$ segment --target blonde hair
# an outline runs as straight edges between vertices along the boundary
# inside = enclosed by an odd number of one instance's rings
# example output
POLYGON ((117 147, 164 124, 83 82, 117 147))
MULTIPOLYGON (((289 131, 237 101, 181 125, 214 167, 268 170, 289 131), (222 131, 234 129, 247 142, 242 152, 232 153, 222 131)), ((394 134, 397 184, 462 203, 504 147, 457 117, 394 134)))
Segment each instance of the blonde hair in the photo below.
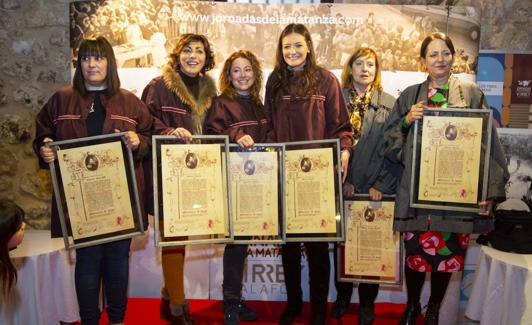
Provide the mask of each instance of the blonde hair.
POLYGON ((379 93, 383 91, 381 80, 381 68, 380 61, 376 53, 373 49, 367 47, 363 47, 356 50, 350 57, 346 63, 343 69, 341 79, 341 84, 344 89, 348 89, 352 86, 353 80, 352 72, 353 72, 352 66, 356 59, 366 56, 374 58, 375 62, 375 77, 371 85, 371 88, 377 90, 379 93))

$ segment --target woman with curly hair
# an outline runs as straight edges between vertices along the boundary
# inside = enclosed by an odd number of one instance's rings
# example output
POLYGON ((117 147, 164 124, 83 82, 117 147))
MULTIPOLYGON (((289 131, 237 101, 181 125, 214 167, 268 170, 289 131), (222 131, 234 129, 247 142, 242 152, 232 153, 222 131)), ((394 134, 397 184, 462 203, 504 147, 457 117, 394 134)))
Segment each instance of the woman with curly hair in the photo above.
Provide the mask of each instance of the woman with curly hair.
MULTIPOLYGON (((183 34, 172 51, 168 63, 163 67, 162 75, 155 78, 145 87, 141 98, 146 104, 152 116, 161 121, 153 131, 155 133, 171 133, 184 142, 189 142, 194 134, 202 134, 202 126, 205 115, 216 95, 216 87, 214 81, 205 73, 215 67, 214 56, 208 40, 205 36, 197 34, 183 34)), ((172 324, 181 325, 194 324, 190 317, 188 304, 185 299, 184 280, 184 270, 185 246, 162 247, 162 266, 164 281, 160 313, 162 319, 167 320, 172 324)), ((153 213, 153 201, 146 201, 148 212, 153 213)), ((151 182, 147 182, 147 193, 153 193, 151 182)))
MULTIPOLYGON (((226 61, 221 72, 219 82, 221 94, 214 101, 213 107, 209 110, 205 122, 205 134, 228 135, 231 142, 239 144, 243 148, 250 148, 256 143, 265 142, 267 133, 269 129, 269 124, 265 117, 260 92, 262 85, 262 72, 260 63, 257 58, 251 51, 243 50, 232 53, 226 61)), ((248 245, 243 244, 239 245, 228 244, 225 248, 223 259, 223 280, 224 316, 224 325, 239 324, 239 320, 250 321, 256 320, 256 313, 245 305, 241 299, 242 282, 244 266, 248 245)))

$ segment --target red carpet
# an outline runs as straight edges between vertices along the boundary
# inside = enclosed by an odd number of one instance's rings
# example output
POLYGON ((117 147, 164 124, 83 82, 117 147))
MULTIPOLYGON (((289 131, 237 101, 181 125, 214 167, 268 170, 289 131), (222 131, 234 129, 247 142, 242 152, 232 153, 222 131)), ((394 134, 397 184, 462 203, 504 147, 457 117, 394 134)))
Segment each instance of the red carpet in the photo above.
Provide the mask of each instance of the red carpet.
MULTIPOLYGON (((159 299, 130 298, 128 304, 125 322, 125 325, 166 325, 167 323, 159 319, 159 299)), ((222 325, 223 321, 222 302, 217 300, 191 300, 190 305, 192 317, 196 325, 222 325)), ((240 322, 244 325, 270 325, 277 324, 278 319, 286 304, 285 302, 246 301, 247 305, 257 311, 258 315, 258 320, 254 322, 240 322)), ((374 325, 384 325, 397 324, 405 305, 388 303, 376 303, 376 317, 374 325)), ((333 325, 348 324, 357 324, 358 304, 351 304, 349 309, 345 316, 339 320, 329 317, 327 324, 333 325)), ((302 316, 298 318, 294 325, 301 325, 308 324, 310 319, 310 304, 305 302, 302 316)), ((99 325, 107 325, 108 323, 106 316, 104 314, 99 325)), ((424 324, 421 316, 417 324, 424 324)), ((329 311, 333 305, 329 304, 329 311)))

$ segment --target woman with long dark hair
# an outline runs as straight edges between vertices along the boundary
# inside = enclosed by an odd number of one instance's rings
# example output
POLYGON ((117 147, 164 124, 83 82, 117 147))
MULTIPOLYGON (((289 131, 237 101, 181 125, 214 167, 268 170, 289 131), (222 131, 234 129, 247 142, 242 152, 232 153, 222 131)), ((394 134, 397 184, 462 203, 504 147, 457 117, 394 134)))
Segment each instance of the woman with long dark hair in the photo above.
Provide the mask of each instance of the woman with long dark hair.
MULTIPOLYGON (((277 46, 275 67, 267 82, 265 100, 266 117, 272 124, 272 130, 269 134, 270 139, 279 142, 331 139, 339 138, 343 149, 341 167, 345 177, 349 156, 349 149, 352 145, 351 129, 348 112, 339 82, 332 73, 318 66, 310 33, 303 24, 289 24, 281 33, 277 46)), ((328 242, 306 242, 305 244, 309 267, 311 308, 312 312, 311 324, 324 324, 326 319, 330 264, 329 259, 328 242)), ((282 259, 288 300, 287 306, 279 319, 279 324, 291 324, 302 311, 301 268, 301 242, 290 242, 282 246, 282 259)))
POLYGON ((22 242, 25 232, 24 211, 12 201, 7 199, 1 199, 0 202, 0 300, 2 300, 8 296, 11 290, 16 283, 17 279, 17 272, 9 256, 9 251, 17 247, 22 242))
MULTIPOLYGON (((145 106, 133 93, 121 88, 113 48, 105 38, 101 37, 83 39, 78 50, 75 73, 73 79, 73 85, 64 87, 55 93, 36 116, 36 136, 33 143, 34 149, 38 156, 42 168, 48 168, 48 164, 56 160, 55 152, 46 146, 47 142, 58 141, 119 132, 126 132, 124 139, 126 144, 133 152, 135 160, 135 170, 138 188, 143 189, 143 171, 142 160, 149 150, 149 139, 153 121, 145 106)), ((122 324, 126 310, 129 269, 129 251, 131 239, 125 239, 102 244, 76 249, 75 282, 82 324, 98 324, 100 316, 99 301, 102 280, 107 304, 106 309, 111 324, 122 324)), ((52 199, 52 219, 51 223, 52 237, 61 237, 62 235, 56 203, 52 199)), ((148 224, 146 216, 143 212, 144 224, 148 224)))

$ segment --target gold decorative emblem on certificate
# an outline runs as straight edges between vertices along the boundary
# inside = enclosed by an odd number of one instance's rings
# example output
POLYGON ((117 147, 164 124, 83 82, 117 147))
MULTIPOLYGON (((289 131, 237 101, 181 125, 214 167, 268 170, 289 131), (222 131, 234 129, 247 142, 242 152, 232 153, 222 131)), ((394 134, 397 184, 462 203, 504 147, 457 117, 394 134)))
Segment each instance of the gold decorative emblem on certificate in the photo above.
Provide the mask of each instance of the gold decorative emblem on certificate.
POLYGON ((286 229, 287 233, 336 233, 336 221, 334 175, 334 170, 332 148, 294 150, 286 151, 285 161, 286 177, 286 229))
POLYGON ((74 240, 94 236, 111 233, 134 228, 134 218, 129 193, 125 165, 123 158, 121 142, 112 142, 85 147, 65 149, 58 149, 57 155, 62 177, 65 198, 66 202, 74 240))
POLYGON ((421 147, 418 200, 424 200, 444 202, 463 203, 473 204, 477 202, 478 194, 479 173, 481 154, 482 128, 482 118, 466 117, 424 116, 423 121, 423 133, 421 147))
POLYGON ((163 196, 164 230, 164 237, 183 236, 207 235, 224 233, 224 211, 222 183, 222 167, 220 146, 208 144, 202 145, 163 145, 161 147, 161 175, 163 196))
POLYGON ((278 161, 276 152, 231 152, 229 158, 232 192, 233 230, 235 236, 265 236, 278 234, 278 161))
POLYGON ((393 223, 394 201, 352 201, 347 203, 345 211, 347 215, 345 250, 345 259, 344 274, 349 275, 371 277, 394 278, 398 272, 397 267, 397 252, 399 251, 400 239, 399 233, 393 233, 393 223))

